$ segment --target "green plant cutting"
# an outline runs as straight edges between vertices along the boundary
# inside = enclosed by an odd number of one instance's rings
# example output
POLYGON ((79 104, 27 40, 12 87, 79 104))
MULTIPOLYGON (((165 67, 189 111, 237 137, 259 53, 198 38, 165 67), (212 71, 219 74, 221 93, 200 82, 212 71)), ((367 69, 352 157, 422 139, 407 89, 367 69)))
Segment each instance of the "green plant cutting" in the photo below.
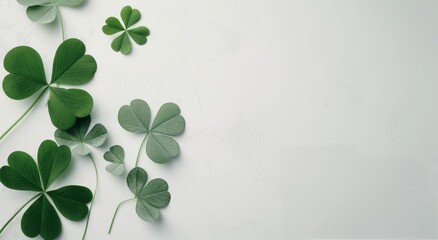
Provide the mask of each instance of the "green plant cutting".
POLYGON ((55 55, 51 80, 47 82, 42 60, 38 52, 32 48, 25 46, 16 47, 8 52, 4 59, 4 67, 9 74, 3 79, 3 89, 6 95, 12 99, 17 100, 25 99, 37 95, 28 109, 0 137, 0 142, 29 112, 42 98, 46 92, 49 92, 48 109, 51 120, 54 126, 61 129, 68 129, 72 127, 78 118, 89 116, 93 108, 93 97, 87 92, 80 89, 67 89, 58 86, 61 85, 80 85, 89 82, 94 76, 97 69, 97 65, 95 59, 91 56, 85 54, 86 47, 79 39, 70 39, 63 42, 58 48, 55 55))
POLYGON ((98 170, 94 159, 91 153, 90 146, 95 147, 99 147, 103 145, 107 139, 107 131, 105 127, 101 124, 97 124, 93 126, 91 130, 89 130, 90 125, 91 121, 91 116, 88 116, 84 118, 79 118, 74 126, 68 130, 57 129, 55 133, 55 138, 59 145, 65 145, 71 148, 73 152, 81 156, 88 156, 90 159, 93 165, 95 173, 95 189, 93 193, 93 198, 90 204, 90 210, 88 214, 86 223, 82 239, 85 239, 87 232, 89 224, 92 209, 95 197, 96 197, 99 180, 98 170))
POLYGON ((113 35, 122 32, 120 35, 113 40, 111 46, 114 51, 120 52, 125 55, 131 54, 132 49, 131 37, 134 42, 140 45, 144 45, 147 41, 147 36, 149 36, 150 32, 148 28, 144 26, 134 28, 130 28, 135 24, 141 19, 141 15, 140 11, 129 6, 125 6, 121 11, 121 16, 124 26, 120 22, 117 18, 113 17, 106 18, 106 25, 102 26, 102 31, 107 35, 113 35))
POLYGON ((23 233, 28 237, 33 238, 39 235, 44 239, 55 239, 60 235, 62 228, 61 221, 55 208, 66 218, 73 221, 79 221, 85 218, 88 213, 88 209, 87 205, 92 199, 92 193, 87 187, 73 185, 64 187, 54 190, 49 190, 50 186, 66 171, 71 161, 71 152, 69 148, 65 146, 59 146, 54 142, 50 140, 43 141, 38 150, 37 162, 28 154, 24 152, 18 151, 11 153, 8 158, 8 165, 0 168, 0 182, 8 188, 16 190, 36 192, 36 194, 13 214, 0 230, 0 235, 8 225, 17 215, 21 211, 29 204, 33 202, 23 215, 21 222, 21 228, 23 233))

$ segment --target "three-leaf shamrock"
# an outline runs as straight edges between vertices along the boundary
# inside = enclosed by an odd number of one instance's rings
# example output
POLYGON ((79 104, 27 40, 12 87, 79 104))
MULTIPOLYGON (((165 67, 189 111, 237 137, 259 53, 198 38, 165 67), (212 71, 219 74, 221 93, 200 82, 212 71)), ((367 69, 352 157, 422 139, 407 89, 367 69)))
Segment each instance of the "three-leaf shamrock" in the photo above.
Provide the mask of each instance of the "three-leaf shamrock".
POLYGON ((58 147, 56 143, 50 140, 43 141, 38 150, 38 163, 27 153, 18 151, 11 153, 8 159, 9 166, 3 166, 0 170, 0 182, 5 186, 11 189, 37 192, 33 199, 37 198, 28 209, 24 212, 21 222, 21 227, 24 234, 31 238, 41 235, 43 239, 56 239, 60 234, 62 229, 62 225, 57 212, 52 204, 53 203, 61 214, 68 219, 75 221, 83 220, 88 215, 88 209, 87 205, 92 199, 92 193, 88 188, 74 185, 63 187, 56 190, 49 190, 50 185, 54 183, 65 171, 68 167, 71 161, 71 152, 69 148, 65 146, 58 147))
POLYGON ((89 145, 94 147, 98 147, 102 145, 106 141, 107 137, 107 130, 102 124, 98 124, 94 125, 92 129, 88 132, 90 126, 91 120, 91 116, 86 116, 88 117, 78 119, 73 127, 67 130, 57 129, 55 133, 55 138, 57 142, 61 145, 66 145, 70 147, 75 153, 82 156, 86 155, 90 153, 89 145))
POLYGON ((145 170, 139 167, 136 167, 130 171, 127 178, 127 184, 132 193, 135 195, 135 198, 126 200, 120 203, 116 209, 108 233, 111 233, 115 218, 121 205, 126 202, 132 200, 136 199, 136 211, 138 216, 145 221, 152 222, 158 220, 160 217, 160 209, 166 207, 169 203, 171 199, 171 195, 168 191, 168 185, 166 181, 160 178, 151 180, 147 184, 148 176, 145 170))
POLYGON ((121 175, 124 171, 124 150, 121 146, 117 145, 111 147, 109 151, 105 152, 104 157, 104 159, 107 161, 112 163, 106 167, 107 171, 114 175, 121 175))
POLYGON ((8 52, 4 59, 4 68, 10 73, 3 79, 3 89, 7 96, 13 99, 18 100, 25 99, 41 91, 35 102, 39 100, 48 89, 50 92, 50 97, 48 103, 48 109, 52 123, 58 128, 63 129, 70 129, 75 123, 77 118, 88 116, 92 110, 93 106, 93 98, 86 91, 78 89, 67 89, 58 87, 58 84, 75 85, 79 85, 89 82, 93 77, 97 69, 97 65, 95 59, 89 55, 85 55, 85 46, 79 39, 70 39, 63 42, 58 48, 54 60, 51 82, 47 83, 43 63, 39 54, 32 48, 25 46, 16 47, 8 52))
POLYGON ((28 18, 34 22, 41 24, 45 24, 53 22, 56 18, 59 13, 59 6, 76 7, 81 5, 87 0, 16 0, 21 4, 28 7, 26 11, 28 18))
POLYGON ((106 18, 106 24, 102 28, 103 32, 107 35, 112 35, 117 33, 122 32, 122 34, 115 38, 112 42, 111 46, 114 51, 119 52, 126 55, 132 51, 132 46, 130 38, 132 38, 136 43, 140 45, 144 45, 147 41, 147 37, 150 33, 149 29, 144 26, 133 28, 129 28, 138 22, 141 18, 141 14, 138 9, 133 9, 129 6, 125 6, 121 11, 121 16, 124 26, 120 22, 117 18, 113 17, 106 18))
POLYGON ((171 197, 170 193, 168 191, 168 185, 166 181, 160 178, 151 180, 147 185, 148 176, 145 170, 141 168, 137 167, 130 171, 127 178, 127 183, 129 188, 134 195, 137 201, 136 206, 136 211, 139 217, 144 220, 150 222, 158 220, 160 216, 160 212, 159 209, 165 207, 169 204, 171 197))
POLYGON ((138 99, 131 101, 130 105, 123 106, 119 111, 118 116, 118 120, 121 126, 127 131, 146 134, 144 140, 147 139, 146 148, 146 152, 150 159, 157 163, 166 163, 179 155, 180 149, 178 144, 171 136, 177 136, 183 133, 185 126, 185 121, 181 114, 180 108, 175 103, 167 103, 161 106, 150 127, 151 114, 149 106, 145 101, 138 99))

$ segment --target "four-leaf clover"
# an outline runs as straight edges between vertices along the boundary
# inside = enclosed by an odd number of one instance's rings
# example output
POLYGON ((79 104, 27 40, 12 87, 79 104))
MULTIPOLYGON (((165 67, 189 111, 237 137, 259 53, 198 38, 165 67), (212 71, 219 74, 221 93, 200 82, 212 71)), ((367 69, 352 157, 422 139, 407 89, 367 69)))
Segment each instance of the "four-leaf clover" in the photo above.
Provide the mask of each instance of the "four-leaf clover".
POLYGON ((144 45, 147 41, 147 37, 150 33, 149 29, 144 26, 133 28, 129 28, 139 21, 141 17, 141 13, 137 9, 133 9, 129 6, 125 6, 121 11, 121 17, 123 21, 124 27, 117 18, 113 17, 106 18, 106 24, 102 28, 103 32, 108 35, 112 35, 117 33, 122 32, 122 34, 115 38, 112 42, 111 46, 114 51, 119 52, 126 55, 132 51, 132 46, 130 38, 132 38, 136 43, 140 45, 144 45))
POLYGON ((127 131, 146 134, 143 143, 147 138, 146 148, 146 152, 150 159, 157 163, 166 163, 170 160, 177 157, 180 152, 179 144, 170 136, 177 136, 183 133, 185 126, 185 121, 181 114, 180 108, 175 103, 167 103, 161 106, 155 118, 150 126, 151 113, 148 105, 145 101, 138 99, 131 101, 130 105, 122 106, 118 114, 118 119, 121 126, 127 131))
POLYGON ((59 13, 59 6, 77 7, 83 4, 87 0, 16 0, 21 4, 28 7, 26 11, 28 18, 34 22, 41 24, 45 24, 53 22, 56 18, 59 13))
POLYGON ((58 87, 58 84, 75 85, 79 85, 89 82, 93 77, 97 68, 96 60, 91 55, 85 55, 85 46, 79 39, 70 39, 65 41, 58 47, 53 64, 53 68, 51 81, 48 83, 46 79, 43 63, 39 54, 32 48, 25 46, 16 47, 8 52, 4 59, 4 67, 10 73, 3 79, 3 89, 7 96, 13 99, 18 100, 25 99, 41 91, 39 96, 36 101, 40 99, 47 90, 51 91, 48 103, 48 108, 51 120, 55 127, 62 129, 68 129, 74 125, 77 118, 88 116, 92 110, 93 106, 93 98, 86 91, 78 89, 67 89, 58 87))
POLYGON ((68 186, 60 188, 56 190, 48 190, 51 184, 55 182, 65 171, 71 162, 71 152, 69 148, 65 146, 58 147, 56 143, 50 140, 43 141, 38 150, 38 163, 27 153, 18 151, 10 154, 8 158, 8 162, 9 166, 3 166, 0 170, 0 182, 5 186, 11 189, 38 192, 31 200, 36 199, 23 215, 21 222, 21 227, 24 234, 32 239, 40 234, 43 239, 55 239, 60 235, 62 228, 61 222, 58 214, 53 204, 63 216, 70 220, 77 221, 84 219, 88 213, 88 209, 87 205, 92 199, 92 193, 88 188, 80 186, 68 186))

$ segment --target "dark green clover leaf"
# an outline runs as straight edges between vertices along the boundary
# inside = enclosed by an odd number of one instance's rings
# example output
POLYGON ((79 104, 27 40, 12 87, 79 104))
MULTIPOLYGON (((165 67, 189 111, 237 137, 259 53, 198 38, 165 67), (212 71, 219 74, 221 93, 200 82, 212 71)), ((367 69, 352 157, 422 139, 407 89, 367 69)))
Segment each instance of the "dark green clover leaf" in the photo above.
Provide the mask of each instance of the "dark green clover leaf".
POLYGON ((55 133, 55 138, 59 145, 66 145, 70 147, 76 154, 83 156, 89 154, 90 152, 89 146, 98 147, 104 144, 107 138, 107 130, 102 124, 98 124, 94 125, 92 129, 88 131, 90 126, 91 120, 91 116, 86 116, 88 117, 78 119, 73 127, 68 130, 57 129, 55 133))
POLYGON ((145 101, 138 99, 131 101, 130 105, 125 105, 119 110, 118 119, 121 126, 127 131, 146 134, 145 138, 147 138, 146 148, 146 152, 150 159, 157 163, 166 163, 179 155, 180 151, 179 144, 170 136, 177 136, 183 133, 185 126, 185 121, 181 114, 180 108, 175 103, 167 103, 161 106, 155 118, 150 126, 151 113, 148 105, 145 101))
POLYGON ((124 150, 121 146, 117 145, 111 147, 109 151, 105 152, 104 157, 104 159, 107 161, 112 163, 106 167, 107 171, 114 175, 121 175, 124 171, 124 150))
POLYGON ((11 189, 37 192, 36 199, 23 215, 21 222, 21 227, 24 234, 32 239, 40 234, 43 239, 55 239, 60 235, 62 228, 61 222, 59 217, 52 202, 63 216, 73 221, 78 221, 84 219, 88 213, 88 209, 87 205, 92 199, 92 193, 88 188, 80 186, 68 186, 53 190, 47 190, 65 171, 68 167, 71 161, 71 150, 66 146, 59 146, 54 142, 50 140, 43 141, 38 150, 38 158, 37 164, 31 156, 24 152, 13 152, 8 158, 8 166, 3 166, 0 170, 0 182, 5 186, 11 189))
POLYGON ((57 17, 59 13, 59 6, 77 7, 83 4, 87 0, 16 0, 21 4, 28 7, 26 11, 28 18, 34 22, 41 24, 45 24, 53 22, 57 17))
POLYGON ((160 216, 160 209, 165 207, 169 204, 171 197, 170 193, 168 191, 168 185, 166 181, 162 179, 153 179, 147 184, 148 176, 145 170, 141 168, 137 167, 132 169, 128 175, 127 180, 128 187, 135 196, 137 201, 136 206, 136 212, 140 218, 146 221, 152 222, 158 220, 160 216))
POLYGON ((85 55, 85 46, 79 39, 70 39, 63 42, 57 50, 53 64, 53 68, 51 81, 47 82, 42 60, 39 54, 32 48, 25 46, 16 47, 8 52, 4 59, 4 68, 10 73, 3 79, 3 89, 7 96, 16 100, 26 99, 41 91, 37 100, 39 100, 46 90, 50 90, 50 97, 48 103, 48 108, 51 120, 55 127, 62 129, 70 129, 75 123, 77 118, 85 117, 89 115, 93 107, 93 98, 86 91, 78 89, 67 89, 58 87, 58 84, 75 85, 79 85, 89 82, 93 77, 97 68, 96 60, 91 55, 85 55))
POLYGON ((150 33, 149 29, 144 26, 134 28, 130 28, 135 24, 141 19, 141 13, 137 9, 133 9, 129 6, 125 6, 121 11, 121 16, 124 26, 120 22, 117 18, 113 17, 107 18, 106 23, 102 28, 103 32, 107 35, 112 35, 117 33, 122 32, 122 34, 115 38, 112 43, 111 46, 114 51, 119 52, 126 55, 132 51, 132 46, 130 38, 132 38, 136 43, 140 45, 144 45, 147 41, 147 37, 150 33))

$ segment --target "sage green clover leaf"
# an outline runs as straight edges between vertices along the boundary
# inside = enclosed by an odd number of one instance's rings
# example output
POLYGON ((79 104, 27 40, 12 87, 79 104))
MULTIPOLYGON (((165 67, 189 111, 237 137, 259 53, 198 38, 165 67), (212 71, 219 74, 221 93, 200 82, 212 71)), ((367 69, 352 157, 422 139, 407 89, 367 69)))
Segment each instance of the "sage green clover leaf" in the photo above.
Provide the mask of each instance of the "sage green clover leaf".
POLYGON ((181 135, 185 128, 185 121, 181 114, 180 108, 175 103, 167 103, 161 106, 156 116, 151 125, 150 124, 151 114, 149 106, 145 101, 138 99, 131 101, 130 105, 122 106, 118 114, 118 120, 121 126, 126 130, 132 132, 146 134, 143 142, 147 140, 146 145, 146 152, 150 159, 155 162, 161 164, 166 163, 170 160, 177 157, 180 153, 180 149, 178 143, 171 137, 181 135))
POLYGON ((95 124, 89 132, 89 129, 91 121, 91 117, 89 116, 83 118, 78 118, 74 126, 67 130, 57 129, 55 133, 55 138, 59 145, 66 145, 70 147, 72 151, 79 155, 84 156, 89 154, 90 150, 89 146, 98 147, 104 144, 108 136, 106 128, 101 124, 95 124))
POLYGON ((148 176, 145 170, 139 167, 134 167, 129 173, 127 177, 127 185, 131 191, 135 196, 134 198, 123 201, 118 205, 114 214, 108 233, 110 234, 116 217, 120 206, 126 202, 133 200, 136 200, 136 212, 139 217, 143 220, 148 222, 152 222, 157 221, 160 217, 160 209, 165 208, 169 203, 171 199, 171 196, 168 190, 168 185, 166 181, 160 178, 151 180, 147 184, 148 176))
POLYGON ((117 145, 111 147, 109 151, 105 152, 104 157, 104 159, 107 161, 112 163, 105 168, 108 172, 109 172, 114 175, 121 175, 124 171, 124 150, 121 146, 117 145))
MULTIPOLYGON (((37 194, 26 203, 19 211, 34 200, 35 200, 22 216, 21 225, 22 232, 28 237, 33 238, 39 235, 44 239, 55 239, 60 235, 62 228, 62 224, 56 209, 66 218, 73 221, 79 221, 85 218, 88 213, 87 203, 91 202, 92 196, 91 192, 87 187, 73 185, 67 186, 54 190, 49 190, 50 186, 65 172, 71 161, 71 150, 66 146, 59 146, 54 142, 50 140, 43 141, 38 150, 38 155, 37 162, 27 153, 19 151, 11 153, 8 158, 8 165, 0 168, 0 182, 5 186, 10 189, 36 192, 37 194)), ((9 220, 2 230, 11 222, 9 220)), ((17 215, 15 214, 10 220, 11 220, 17 215)))
POLYGON ((141 14, 138 9, 134 9, 130 6, 125 6, 121 11, 121 16, 124 26, 120 22, 117 18, 113 17, 106 18, 106 25, 102 26, 102 31, 107 35, 112 35, 117 33, 122 32, 120 35, 113 40, 111 46, 114 51, 119 52, 125 55, 130 54, 132 50, 131 37, 138 45, 144 45, 147 41, 147 37, 150 33, 149 29, 144 26, 134 28, 130 28, 135 24, 141 19, 141 14))
POLYGON ((136 207, 136 211, 139 217, 145 221, 152 222, 158 220, 160 216, 160 212, 159 209, 165 207, 169 204, 171 197, 170 193, 168 191, 168 185, 166 181, 162 179, 153 179, 147 184, 148 176, 145 170, 141 168, 137 167, 130 171, 127 178, 127 183, 129 188, 134 195, 137 201, 136 207))
POLYGON ((26 12, 29 19, 34 22, 41 24, 45 24, 53 22, 57 17, 59 13, 59 7, 62 6, 72 7, 76 7, 80 6, 84 4, 86 0, 16 0, 21 4, 28 7, 27 8, 26 12))
POLYGON ((51 81, 47 82, 42 60, 39 54, 32 48, 25 46, 16 47, 8 52, 4 59, 4 68, 10 73, 3 79, 3 89, 7 96, 15 100, 20 100, 28 98, 40 91, 39 95, 26 113, 39 101, 46 91, 50 91, 50 97, 48 103, 48 109, 51 120, 54 126, 61 129, 70 129, 75 123, 77 118, 85 117, 89 115, 93 107, 93 99, 91 95, 85 91, 80 89, 67 89, 59 87, 58 85, 78 85, 87 83, 93 78, 97 68, 96 60, 91 56, 85 54, 86 47, 79 39, 70 39, 63 42, 57 49, 54 60, 51 81))

